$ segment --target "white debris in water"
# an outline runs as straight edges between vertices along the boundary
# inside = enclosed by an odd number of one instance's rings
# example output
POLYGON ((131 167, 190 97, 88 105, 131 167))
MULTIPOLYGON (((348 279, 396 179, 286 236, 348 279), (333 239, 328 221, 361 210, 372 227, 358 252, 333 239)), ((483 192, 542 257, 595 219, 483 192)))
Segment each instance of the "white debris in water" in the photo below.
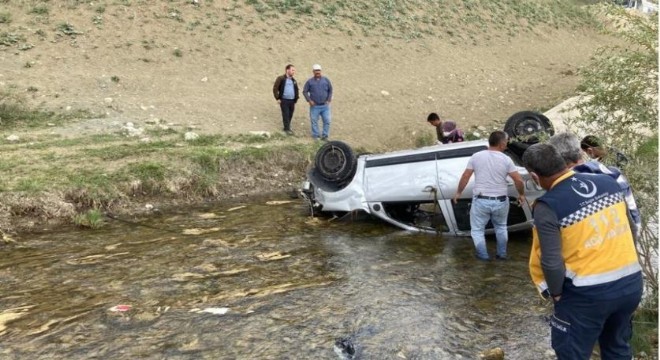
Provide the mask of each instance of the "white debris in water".
POLYGON ((201 311, 202 312, 210 313, 216 315, 223 315, 227 313, 230 309, 225 307, 222 307, 218 308, 206 308, 201 311))
POLYGON ((108 309, 108 311, 115 312, 124 312, 129 311, 133 308, 132 307, 131 305, 117 305, 108 309))

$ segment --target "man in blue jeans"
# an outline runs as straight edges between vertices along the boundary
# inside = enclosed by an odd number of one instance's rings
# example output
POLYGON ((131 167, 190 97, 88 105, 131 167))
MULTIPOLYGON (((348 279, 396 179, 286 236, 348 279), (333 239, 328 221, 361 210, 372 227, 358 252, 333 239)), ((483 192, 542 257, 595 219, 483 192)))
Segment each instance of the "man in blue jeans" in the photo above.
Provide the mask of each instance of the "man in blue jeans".
POLYGON ((458 187, 453 201, 456 203, 474 173, 475 177, 470 214, 471 236, 475 246, 477 259, 486 261, 490 260, 487 250, 485 239, 485 228, 490 219, 495 230, 497 242, 496 258, 502 260, 507 259, 507 245, 508 239, 507 222, 509 207, 507 176, 512 179, 519 194, 518 201, 521 206, 525 201, 523 180, 511 158, 502 152, 507 148, 508 138, 506 133, 502 131, 495 131, 489 135, 489 147, 472 155, 468 162, 467 166, 459 181, 458 187))
POLYGON ((332 100, 333 92, 333 88, 330 80, 321 73, 322 70, 320 64, 314 64, 312 68, 313 72, 313 76, 305 84, 303 90, 303 94, 310 107, 310 116, 312 137, 317 141, 320 135, 321 140, 327 141, 329 134, 331 119, 331 115, 330 104, 332 100), (319 134, 317 121, 319 116, 322 118, 323 124, 322 134, 319 134))

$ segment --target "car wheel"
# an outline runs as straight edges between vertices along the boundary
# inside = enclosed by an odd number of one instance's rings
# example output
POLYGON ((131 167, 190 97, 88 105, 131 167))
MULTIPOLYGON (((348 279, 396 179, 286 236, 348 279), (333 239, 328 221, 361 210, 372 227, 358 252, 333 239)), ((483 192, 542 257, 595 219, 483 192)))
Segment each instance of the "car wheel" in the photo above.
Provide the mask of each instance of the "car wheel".
POLYGON ((516 145, 522 143, 511 143, 507 146, 509 147, 503 151, 504 154, 510 157, 513 161, 515 165, 519 166, 523 166, 522 160, 522 153, 523 155, 525 149, 521 149, 520 151, 518 147, 514 148, 512 148, 516 145))
POLYGON ((356 168, 356 158, 350 146, 343 142, 339 141, 330 141, 322 146, 316 154, 315 163, 316 168, 321 176, 330 181, 337 182, 345 181, 351 179, 355 172, 356 168))
POLYGON ((548 137, 554 135, 554 129, 549 119, 544 115, 540 113, 531 111, 522 111, 512 115, 505 123, 504 130, 511 139, 515 139, 520 142, 531 144, 538 142, 541 135, 546 134, 548 137))

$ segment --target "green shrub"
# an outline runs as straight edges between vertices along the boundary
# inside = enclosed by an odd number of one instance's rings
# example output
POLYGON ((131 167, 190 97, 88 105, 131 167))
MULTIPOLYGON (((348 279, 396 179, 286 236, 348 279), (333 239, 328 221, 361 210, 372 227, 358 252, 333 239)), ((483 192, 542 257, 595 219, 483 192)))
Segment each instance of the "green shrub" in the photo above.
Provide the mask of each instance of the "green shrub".
POLYGON ((49 13, 49 8, 47 5, 43 4, 39 4, 32 8, 29 12, 31 14, 44 15, 48 15, 49 13))
POLYGON ((601 49, 591 64, 581 72, 583 78, 579 87, 581 99, 574 107, 580 114, 568 124, 586 133, 596 134, 608 145, 620 149, 629 154, 630 160, 624 171, 634 191, 635 198, 642 217, 641 237, 637 242, 638 254, 644 277, 646 295, 635 319, 635 350, 648 349, 648 353, 657 348, 658 314, 658 271, 657 266, 658 250, 658 146, 658 13, 645 17, 629 13, 619 7, 609 7, 608 14, 611 18, 620 20, 621 25, 615 33, 626 41, 626 48, 610 47, 601 49))
POLYGON ((72 220, 74 224, 80 227, 87 228, 96 229, 101 227, 103 223, 103 215, 101 211, 97 209, 92 209, 84 213, 80 213, 75 215, 72 220))
POLYGON ((414 146, 419 148, 420 147, 428 146, 433 145, 438 141, 435 137, 435 132, 431 132, 423 131, 421 132, 415 136, 414 142, 414 146))

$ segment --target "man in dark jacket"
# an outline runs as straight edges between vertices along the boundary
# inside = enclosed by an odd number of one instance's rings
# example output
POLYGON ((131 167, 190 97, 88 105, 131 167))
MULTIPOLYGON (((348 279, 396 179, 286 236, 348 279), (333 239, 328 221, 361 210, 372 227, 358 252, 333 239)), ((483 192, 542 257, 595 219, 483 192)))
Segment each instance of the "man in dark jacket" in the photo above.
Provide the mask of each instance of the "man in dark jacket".
POLYGON ((291 120, 295 109, 295 105, 299 97, 299 91, 296 79, 294 77, 296 70, 293 64, 288 64, 285 69, 285 74, 277 77, 273 87, 273 94, 280 106, 282 115, 283 127, 283 131, 289 135, 293 135, 294 134, 291 129, 291 120))
POLYGON ((549 319, 552 346, 559 360, 590 360, 594 344, 599 342, 601 359, 631 359, 633 353, 629 343, 632 336, 632 317, 641 300, 643 285, 643 280, 623 192, 618 182, 608 175, 578 173, 566 167, 566 163, 560 152, 553 145, 539 143, 529 147, 525 152, 522 160, 531 175, 546 192, 535 201, 533 209, 534 224, 532 246, 529 263, 530 275, 540 294, 554 301, 554 314, 549 319))

